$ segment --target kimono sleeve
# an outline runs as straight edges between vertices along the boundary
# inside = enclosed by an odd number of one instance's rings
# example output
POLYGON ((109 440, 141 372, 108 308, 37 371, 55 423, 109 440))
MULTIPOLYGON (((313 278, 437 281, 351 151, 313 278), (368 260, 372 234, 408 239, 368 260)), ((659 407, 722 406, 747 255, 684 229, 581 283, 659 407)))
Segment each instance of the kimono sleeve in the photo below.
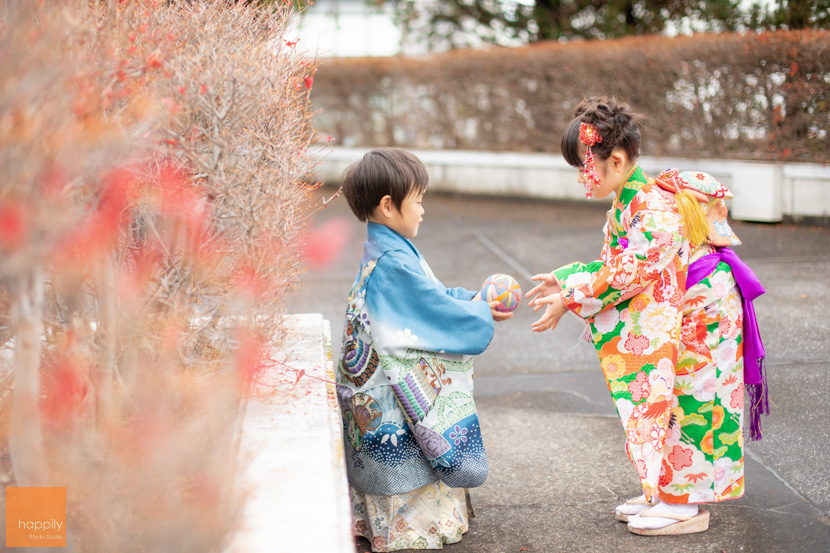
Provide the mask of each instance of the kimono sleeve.
POLYGON ((482 353, 490 343, 495 329, 489 305, 485 302, 458 298, 473 297, 473 292, 449 291, 439 282, 426 275, 416 256, 403 251, 394 250, 387 252, 380 257, 367 285, 366 304, 370 312, 374 345, 380 355, 395 355, 402 358, 409 348, 439 353, 467 355, 476 355, 482 353))
POLYGON ((590 282, 563 290, 562 297, 567 308, 584 319, 595 316, 606 309, 634 297, 660 278, 663 272, 674 263, 685 241, 680 234, 681 217, 673 211, 648 210, 644 209, 633 214, 630 226, 626 234, 628 245, 622 252, 603 263, 590 282))
POLYGON ((474 297, 477 292, 470 291, 462 287, 456 287, 452 288, 448 288, 446 292, 449 296, 457 300, 470 301, 474 297))
POLYGON ((553 273, 559 283, 563 289, 572 288, 584 285, 592 281, 602 266, 602 261, 597 260, 587 264, 579 262, 572 263, 554 270, 553 273))

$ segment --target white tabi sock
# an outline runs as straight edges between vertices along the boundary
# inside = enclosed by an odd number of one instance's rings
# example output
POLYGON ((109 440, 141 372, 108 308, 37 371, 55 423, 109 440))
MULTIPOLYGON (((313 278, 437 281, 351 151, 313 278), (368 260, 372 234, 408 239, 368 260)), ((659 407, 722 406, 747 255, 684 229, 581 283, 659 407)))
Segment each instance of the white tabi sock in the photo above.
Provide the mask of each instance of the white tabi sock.
POLYGON ((660 502, 648 511, 648 516, 640 516, 639 514, 630 518, 628 523, 631 527, 642 530, 649 529, 649 530, 663 528, 672 524, 679 522, 677 519, 660 517, 661 514, 666 514, 680 516, 690 518, 698 514, 699 510, 697 504, 669 504, 664 502, 660 502))

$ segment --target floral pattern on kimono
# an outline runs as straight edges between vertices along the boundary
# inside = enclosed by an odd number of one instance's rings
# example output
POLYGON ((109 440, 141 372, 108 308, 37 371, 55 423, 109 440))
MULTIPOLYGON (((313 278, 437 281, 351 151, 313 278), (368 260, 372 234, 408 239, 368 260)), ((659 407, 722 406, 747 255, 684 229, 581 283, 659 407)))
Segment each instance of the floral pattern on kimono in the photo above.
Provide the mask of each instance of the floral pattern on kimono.
POLYGON ((664 445, 665 456, 659 483, 659 497, 670 503, 695 503, 714 502, 741 497, 744 492, 743 419, 744 392, 743 335, 743 309, 741 295, 728 264, 720 262, 712 274, 688 290, 685 299, 679 358, 677 365, 674 393, 677 400, 671 412, 676 424, 670 429, 664 445))
POLYGON ((389 552, 404 549, 443 549, 443 545, 457 543, 469 528, 470 509, 466 490, 459 488, 451 488, 439 480, 409 493, 393 496, 379 496, 362 493, 352 489, 350 494, 354 516, 354 534, 366 538, 371 544, 373 552, 389 552))
POLYGON ((742 413, 743 395, 741 329, 741 299, 728 265, 722 262, 711 276, 685 291, 689 261, 714 250, 707 244, 692 252, 672 195, 647 180, 638 166, 625 184, 608 213, 601 259, 588 264, 574 263, 553 271, 563 288, 562 296, 567 308, 588 322, 598 356, 626 436, 626 452, 637 471, 646 497, 658 496, 669 503, 712 502, 741 496, 743 492, 742 413))
POLYGON ((343 418, 347 468, 351 487, 366 494, 391 495, 407 493, 439 479, 451 487, 477 487, 485 481, 488 467, 473 397, 473 367, 471 355, 479 354, 488 346, 493 334, 493 322, 489 306, 484 301, 470 301, 476 293, 462 288, 448 289, 441 284, 412 243, 386 226, 369 222, 361 265, 349 298, 340 360, 337 373, 338 397, 343 418))

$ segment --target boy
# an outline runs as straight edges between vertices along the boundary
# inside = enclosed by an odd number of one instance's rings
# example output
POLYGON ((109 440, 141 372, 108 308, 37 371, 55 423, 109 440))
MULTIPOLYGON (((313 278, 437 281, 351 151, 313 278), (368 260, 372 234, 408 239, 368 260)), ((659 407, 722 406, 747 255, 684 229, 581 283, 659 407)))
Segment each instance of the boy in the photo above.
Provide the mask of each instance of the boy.
POLYGON ((429 181, 425 166, 412 154, 401 149, 383 148, 371 151, 344 172, 343 193, 358 219, 367 222, 367 238, 358 274, 349 297, 341 355, 337 373, 337 390, 343 418, 346 455, 356 533, 370 540, 373 551, 393 551, 401 549, 441 549, 443 543, 457 543, 468 527, 466 489, 483 484, 488 468, 472 394, 472 358, 486 349, 493 335, 493 321, 509 319, 513 314, 498 312, 475 294, 462 288, 448 289, 441 284, 410 240, 416 237, 424 211, 421 202, 429 181))

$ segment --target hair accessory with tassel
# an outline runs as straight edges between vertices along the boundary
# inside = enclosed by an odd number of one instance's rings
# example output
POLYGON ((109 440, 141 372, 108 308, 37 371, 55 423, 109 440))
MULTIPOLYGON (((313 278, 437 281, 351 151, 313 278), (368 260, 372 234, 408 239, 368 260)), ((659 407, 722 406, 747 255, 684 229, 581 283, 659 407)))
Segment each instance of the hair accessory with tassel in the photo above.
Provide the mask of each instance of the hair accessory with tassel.
POLYGON ((596 168, 595 160, 591 148, 594 145, 602 142, 602 137, 594 125, 582 122, 580 126, 579 133, 579 138, 581 142, 587 146, 585 154, 585 159, 583 164, 584 168, 583 174, 586 182, 584 184, 586 191, 586 198, 592 198, 592 187, 598 187, 600 183, 596 168))

